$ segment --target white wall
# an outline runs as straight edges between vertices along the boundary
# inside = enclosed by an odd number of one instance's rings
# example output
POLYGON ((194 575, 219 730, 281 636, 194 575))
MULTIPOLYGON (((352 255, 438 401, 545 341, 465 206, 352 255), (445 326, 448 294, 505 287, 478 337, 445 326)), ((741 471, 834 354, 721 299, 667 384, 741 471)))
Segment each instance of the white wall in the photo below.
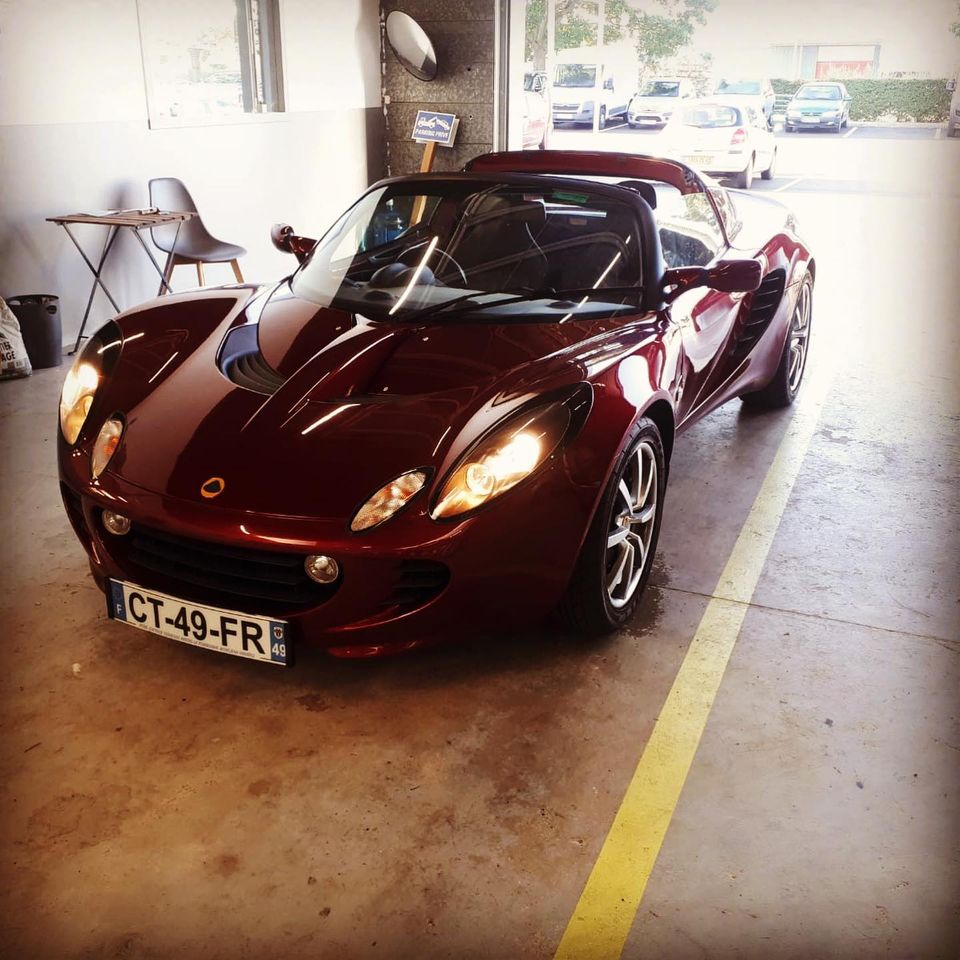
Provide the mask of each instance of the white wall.
MULTIPOLYGON (((292 260, 271 247, 268 234, 271 223, 286 220, 308 236, 321 233, 378 171, 377 131, 380 113, 379 3, 375 0, 281 0, 281 24, 287 113, 276 118, 244 118, 242 122, 149 130, 135 0, 0 0, 0 296, 48 292, 60 295, 65 339, 76 336, 92 277, 62 229, 44 218, 78 210, 147 205, 147 179, 175 175, 186 182, 210 231, 249 250, 241 265, 247 279, 270 280, 290 271, 292 260)), ((125 233, 112 253, 104 279, 123 308, 156 294, 158 279, 135 239, 125 233)), ((89 255, 100 249, 106 228, 85 225, 74 229, 89 255)), ((88 328, 96 328, 114 312, 98 292, 88 328)), ((174 289, 185 289, 197 283, 191 267, 181 266, 174 273, 174 289)), ((207 283, 233 281, 228 264, 206 268, 207 283)))

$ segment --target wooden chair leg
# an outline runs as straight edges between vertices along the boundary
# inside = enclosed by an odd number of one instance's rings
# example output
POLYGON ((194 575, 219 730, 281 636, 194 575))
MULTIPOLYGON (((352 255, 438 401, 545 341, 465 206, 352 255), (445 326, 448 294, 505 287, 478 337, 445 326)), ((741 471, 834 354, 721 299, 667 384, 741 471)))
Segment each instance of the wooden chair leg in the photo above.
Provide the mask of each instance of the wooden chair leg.
POLYGON ((203 286, 205 282, 204 280, 203 263, 197 260, 196 264, 196 268, 199 284, 201 286, 203 286))
POLYGON ((232 259, 231 264, 235 277, 238 283, 243 283, 244 279, 240 268, 237 259, 232 259))

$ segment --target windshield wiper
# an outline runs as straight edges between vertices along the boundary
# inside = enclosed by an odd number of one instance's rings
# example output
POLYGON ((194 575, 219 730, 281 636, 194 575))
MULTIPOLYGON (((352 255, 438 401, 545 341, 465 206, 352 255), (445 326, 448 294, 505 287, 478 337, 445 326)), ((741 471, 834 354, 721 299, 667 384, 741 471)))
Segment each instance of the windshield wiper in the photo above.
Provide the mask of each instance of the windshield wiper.
POLYGON ((580 298, 610 294, 625 294, 636 293, 638 298, 643 288, 633 285, 630 286, 570 288, 557 291, 555 288, 542 288, 513 293, 502 298, 486 302, 466 302, 477 296, 476 292, 465 295, 416 313, 405 319, 418 322, 442 313, 448 316, 456 316, 476 310, 484 310, 495 307, 550 297, 556 300, 570 300, 570 307, 576 310, 577 306, 570 298, 575 297, 580 298))

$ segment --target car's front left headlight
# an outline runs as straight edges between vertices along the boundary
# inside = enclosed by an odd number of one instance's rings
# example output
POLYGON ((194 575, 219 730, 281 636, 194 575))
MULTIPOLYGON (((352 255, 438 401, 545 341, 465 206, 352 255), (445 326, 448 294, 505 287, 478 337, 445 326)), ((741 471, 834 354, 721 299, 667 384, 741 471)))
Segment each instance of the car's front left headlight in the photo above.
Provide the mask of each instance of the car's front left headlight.
POLYGON ((454 517, 472 511, 509 490, 531 475, 552 456, 564 440, 584 422, 592 403, 592 388, 587 384, 582 384, 568 396, 525 408, 488 432, 467 451, 447 477, 431 511, 434 520, 454 517))
POLYGON ((88 340, 82 351, 77 354, 62 387, 59 408, 60 427, 65 440, 70 444, 75 444, 86 421, 101 383, 111 370, 117 358, 122 341, 122 335, 117 324, 111 320, 88 340))

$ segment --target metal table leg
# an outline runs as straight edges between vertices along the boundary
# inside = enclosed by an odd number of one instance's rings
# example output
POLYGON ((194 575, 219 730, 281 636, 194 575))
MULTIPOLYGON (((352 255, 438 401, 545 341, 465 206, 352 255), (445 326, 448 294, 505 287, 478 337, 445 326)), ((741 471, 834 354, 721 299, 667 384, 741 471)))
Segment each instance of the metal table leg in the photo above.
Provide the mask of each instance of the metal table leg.
POLYGON ((61 223, 63 227, 93 274, 94 280, 90 293, 77 339, 71 354, 75 354, 79 348, 80 343, 84 336, 84 331, 98 284, 116 311, 120 313, 120 308, 108 290, 101 277, 101 273, 106 259, 119 231, 118 225, 111 225, 99 261, 96 267, 87 256, 66 223, 61 223))

